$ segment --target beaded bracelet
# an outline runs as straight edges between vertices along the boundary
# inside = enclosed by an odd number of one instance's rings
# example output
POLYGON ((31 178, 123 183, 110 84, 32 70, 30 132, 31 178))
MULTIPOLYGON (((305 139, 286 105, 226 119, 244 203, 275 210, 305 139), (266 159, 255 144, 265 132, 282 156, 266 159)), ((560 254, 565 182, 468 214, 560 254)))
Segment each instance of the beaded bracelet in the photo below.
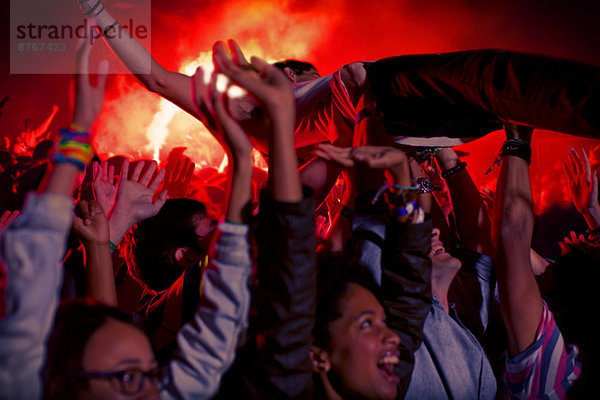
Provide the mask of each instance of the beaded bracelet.
POLYGON ((444 180, 451 176, 463 170, 467 165, 467 163, 463 161, 460 161, 456 166, 447 170, 442 172, 441 176, 444 180))
POLYGON ((72 129, 61 129, 60 132, 61 137, 56 146, 55 152, 53 156, 52 161, 56 163, 70 163, 76 166, 81 170, 84 170, 86 166, 90 164, 94 155, 93 149, 90 142, 90 136, 88 132, 78 132, 72 129))

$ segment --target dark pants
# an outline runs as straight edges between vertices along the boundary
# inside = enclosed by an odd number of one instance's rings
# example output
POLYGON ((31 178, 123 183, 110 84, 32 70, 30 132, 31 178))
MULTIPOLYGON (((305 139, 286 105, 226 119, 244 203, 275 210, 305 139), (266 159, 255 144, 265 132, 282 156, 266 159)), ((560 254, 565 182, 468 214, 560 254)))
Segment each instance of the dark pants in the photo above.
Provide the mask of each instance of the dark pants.
POLYGON ((430 137, 444 136, 453 137, 480 137, 501 127, 502 122, 512 122, 587 137, 600 138, 600 68, 581 63, 548 57, 496 50, 476 50, 441 54, 400 56, 379 60, 367 66, 367 73, 375 93, 377 110, 381 112, 388 134, 395 136, 430 137))

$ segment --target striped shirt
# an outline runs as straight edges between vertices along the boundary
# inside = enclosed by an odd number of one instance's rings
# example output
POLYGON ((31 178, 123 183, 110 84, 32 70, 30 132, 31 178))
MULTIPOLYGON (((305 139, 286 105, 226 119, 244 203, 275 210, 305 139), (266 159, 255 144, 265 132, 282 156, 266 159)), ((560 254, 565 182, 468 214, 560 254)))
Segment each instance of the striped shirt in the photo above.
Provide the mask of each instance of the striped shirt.
POLYGON ((534 343, 526 350, 513 358, 506 358, 506 370, 503 377, 503 397, 510 399, 566 399, 568 391, 576 380, 581 376, 581 361, 578 356, 580 351, 576 345, 565 345, 562 335, 546 303, 544 302, 543 314, 534 343))

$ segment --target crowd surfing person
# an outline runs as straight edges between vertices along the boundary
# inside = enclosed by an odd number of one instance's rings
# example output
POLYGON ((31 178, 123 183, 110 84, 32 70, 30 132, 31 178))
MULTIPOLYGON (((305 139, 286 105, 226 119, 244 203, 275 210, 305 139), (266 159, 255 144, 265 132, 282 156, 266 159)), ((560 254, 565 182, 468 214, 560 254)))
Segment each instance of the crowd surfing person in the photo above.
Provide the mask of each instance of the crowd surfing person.
MULTIPOLYGON (((600 136, 600 128, 595 118, 598 68, 589 65, 546 57, 497 50, 479 50, 440 54, 391 57, 373 62, 356 62, 343 66, 335 74, 320 77, 312 64, 292 62, 280 64, 293 85, 297 111, 295 125, 296 148, 327 142, 343 146, 352 145, 354 129, 373 116, 381 116, 390 136, 398 143, 433 146, 440 145, 448 146, 457 145, 471 137, 480 137, 501 127, 500 121, 519 123, 540 128, 592 137, 600 136)), ((80 1, 79 5, 84 17, 92 16, 107 43, 145 87, 171 101, 204 123, 215 134, 215 123, 207 109, 210 99, 203 98, 204 90, 195 90, 195 99, 190 98, 190 88, 204 85, 203 75, 192 77, 165 69, 130 35, 126 33, 101 1, 80 1)), ((250 99, 231 100, 244 103, 235 108, 235 116, 249 133, 255 146, 264 153, 268 152, 268 141, 250 99)), ((216 44, 216 52, 226 51, 222 44, 216 44)), ((229 43, 233 51, 239 50, 236 43, 229 43)))

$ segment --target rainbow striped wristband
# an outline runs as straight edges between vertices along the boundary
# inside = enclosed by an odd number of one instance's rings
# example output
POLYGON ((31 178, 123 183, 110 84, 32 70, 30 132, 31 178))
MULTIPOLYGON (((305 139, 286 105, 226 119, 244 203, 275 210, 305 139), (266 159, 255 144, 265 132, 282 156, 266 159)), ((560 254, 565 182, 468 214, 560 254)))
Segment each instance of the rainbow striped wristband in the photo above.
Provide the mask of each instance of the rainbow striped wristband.
POLYGON ((90 164, 94 155, 94 152, 90 142, 91 138, 88 132, 78 132, 72 129, 60 129, 61 138, 57 144, 52 161, 56 163, 70 163, 78 167, 79 169, 84 170, 86 166, 90 164))

